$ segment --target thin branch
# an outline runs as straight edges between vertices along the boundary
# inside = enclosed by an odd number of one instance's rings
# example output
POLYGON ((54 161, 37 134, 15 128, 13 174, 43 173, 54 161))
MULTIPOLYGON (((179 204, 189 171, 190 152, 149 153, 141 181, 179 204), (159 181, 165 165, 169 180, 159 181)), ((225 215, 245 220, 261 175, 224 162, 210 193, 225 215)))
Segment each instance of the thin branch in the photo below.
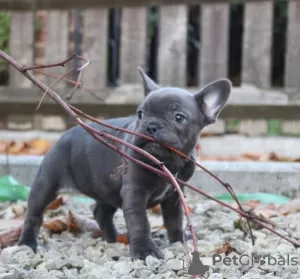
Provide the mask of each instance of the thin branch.
MULTIPOLYGON (((96 94, 96 93, 91 90, 88 89, 83 87, 83 83, 82 81, 78 83, 77 81, 72 80, 65 77, 60 80, 62 80, 66 82, 74 85, 78 84, 78 88, 79 88, 83 91, 98 99, 102 101, 104 101, 104 99, 96 94)), ((61 78, 61 76, 53 74, 54 73, 48 73, 38 70, 33 70, 36 72, 40 74, 54 78, 61 78)))
POLYGON ((69 62, 75 58, 76 56, 74 53, 72 56, 61 62, 53 64, 44 65, 28 66, 29 67, 22 66, 22 69, 20 69, 20 72, 25 72, 31 70, 46 68, 59 67, 57 66, 65 67, 65 65, 68 61, 69 62))
POLYGON ((47 89, 44 93, 41 99, 40 100, 38 105, 36 109, 37 110, 39 109, 45 96, 46 96, 49 90, 50 89, 58 82, 64 78, 66 76, 72 72, 76 70, 76 68, 74 68, 72 69, 62 76, 56 79, 47 89))

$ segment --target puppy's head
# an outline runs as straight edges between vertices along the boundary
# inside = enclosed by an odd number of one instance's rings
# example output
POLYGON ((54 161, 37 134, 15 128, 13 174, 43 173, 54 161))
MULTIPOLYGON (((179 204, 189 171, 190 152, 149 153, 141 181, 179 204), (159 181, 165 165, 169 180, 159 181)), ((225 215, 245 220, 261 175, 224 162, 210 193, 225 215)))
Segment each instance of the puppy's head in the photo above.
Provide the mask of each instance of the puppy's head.
MULTIPOLYGON (((167 87, 163 88, 158 85, 149 77, 145 74, 141 68, 137 68, 142 77, 144 88, 145 98, 142 103, 137 108, 136 132, 150 136, 160 143, 169 145, 189 155, 195 146, 200 132, 205 126, 212 124, 216 121, 219 114, 227 102, 231 89, 231 82, 227 79, 219 79, 205 86, 198 93, 193 94, 181 88, 167 87)), ((142 148, 146 148, 150 153, 156 153, 157 145, 139 138, 136 143, 142 148)))

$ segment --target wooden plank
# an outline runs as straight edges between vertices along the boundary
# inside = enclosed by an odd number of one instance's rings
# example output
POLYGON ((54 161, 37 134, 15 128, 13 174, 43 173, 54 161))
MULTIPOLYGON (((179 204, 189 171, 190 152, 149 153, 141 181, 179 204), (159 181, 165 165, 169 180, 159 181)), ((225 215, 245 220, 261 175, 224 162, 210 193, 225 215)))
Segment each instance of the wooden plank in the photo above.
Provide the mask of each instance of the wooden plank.
MULTIPOLYGON (((5 10, 31 10, 34 6, 38 9, 65 9, 88 8, 118 7, 129 6, 138 6, 161 5, 180 4, 184 3, 189 4, 198 4, 202 2, 209 3, 224 3, 229 1, 227 0, 141 0, 113 0, 115 1, 107 0, 84 0, 86 1, 78 0, 27 0, 0 0, 0 9, 5 10)), ((262 0, 231 0, 231 2, 259 2, 262 0)))
MULTIPOLYGON (((25 66, 29 66, 33 65, 34 51, 33 43, 34 41, 34 33, 33 18, 34 16, 32 12, 13 12, 12 15, 11 22, 10 39, 9 43, 10 55, 16 60, 25 66)), ((10 86, 25 87, 32 87, 32 82, 30 81, 18 72, 12 67, 10 67, 9 72, 10 77, 9 82, 10 86)))
POLYGON ((289 1, 288 16, 287 41, 286 59, 285 72, 285 87, 287 91, 295 93, 300 93, 300 77, 299 79, 300 73, 300 12, 299 3, 293 1, 289 1))
POLYGON ((160 10, 160 19, 159 28, 160 32, 159 37, 158 66, 158 82, 162 85, 169 85, 182 87, 186 86, 186 71, 187 49, 187 24, 188 20, 187 7, 186 5, 173 5, 171 6, 162 6, 160 10))
POLYGON ((247 84, 251 84, 261 88, 269 88, 271 80, 271 57, 272 35, 273 7, 273 1, 269 0, 263 0, 258 3, 247 2, 245 5, 244 20, 243 52, 242 69, 242 83, 247 84))
POLYGON ((137 67, 140 66, 145 70, 146 62, 147 31, 147 9, 143 7, 136 8, 124 8, 122 11, 121 34, 120 61, 120 79, 122 83, 131 83, 140 82, 140 77, 138 74, 137 67))
MULTIPOLYGON (((229 100, 228 104, 224 108, 221 113, 219 119, 254 119, 259 120, 263 114, 264 119, 275 119, 300 120, 299 109, 300 103, 296 101, 292 100, 281 101, 276 99, 276 93, 272 98, 272 94, 262 94, 260 99, 252 92, 245 93, 244 88, 234 88, 236 91, 229 100)), ((118 96, 104 102, 79 91, 75 93, 73 98, 69 102, 88 114, 96 116, 100 114, 106 115, 106 117, 117 117, 136 113, 136 108, 143 96, 143 91, 142 87, 137 87, 127 86, 119 88, 117 93, 115 89, 108 89, 104 93, 110 96, 114 95, 118 96), (119 100, 119 95, 131 97, 119 100), (135 96, 141 96, 139 99, 135 96)), ((33 114, 42 95, 43 91, 33 88, 22 89, 18 88, 0 87, 0 119, 4 119, 6 115, 11 114, 12 111, 16 111, 21 114, 33 114)), ((62 108, 49 98, 45 98, 38 112, 39 114, 66 115, 66 113, 62 108)), ((64 89, 59 91, 63 97, 71 90, 64 89)), ((192 92, 196 89, 186 88, 192 92)))
MULTIPOLYGON (((60 62, 68 58, 68 11, 51 11, 47 13, 46 26, 46 33, 45 56, 45 63, 50 64, 60 62)), ((55 67, 55 75, 62 75, 67 73, 69 67, 55 67)), ((56 84, 54 88, 62 88, 67 86, 66 82, 61 81, 56 84)), ((55 80, 47 76, 46 79, 48 85, 49 85, 55 80)), ((73 77, 70 74, 68 77, 69 78, 73 77)), ((52 68, 50 72, 53 72, 52 68)), ((73 62, 69 62, 68 65, 71 63, 73 62)))
POLYGON ((107 75, 107 58, 108 54, 107 47, 108 25, 108 9, 87 9, 83 11, 83 31, 82 54, 83 56, 91 61, 91 64, 84 70, 83 79, 82 79, 84 83, 86 88, 94 90, 98 90, 106 87, 107 75))
POLYGON ((208 4, 204 4, 202 4, 201 17, 201 44, 199 69, 199 77, 200 85, 203 86, 219 78, 227 77, 228 59, 229 21, 229 3, 208 4))

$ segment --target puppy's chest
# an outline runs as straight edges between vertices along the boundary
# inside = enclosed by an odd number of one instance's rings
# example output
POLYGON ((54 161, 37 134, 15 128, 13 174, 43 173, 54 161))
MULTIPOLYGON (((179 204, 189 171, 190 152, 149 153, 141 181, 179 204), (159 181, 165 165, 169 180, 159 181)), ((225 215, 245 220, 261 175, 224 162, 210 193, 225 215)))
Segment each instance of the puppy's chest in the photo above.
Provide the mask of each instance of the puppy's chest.
POLYGON ((153 193, 150 198, 148 204, 149 208, 150 207, 154 206, 160 203, 164 200, 172 195, 176 190, 172 184, 168 183, 164 186, 158 187, 153 193))

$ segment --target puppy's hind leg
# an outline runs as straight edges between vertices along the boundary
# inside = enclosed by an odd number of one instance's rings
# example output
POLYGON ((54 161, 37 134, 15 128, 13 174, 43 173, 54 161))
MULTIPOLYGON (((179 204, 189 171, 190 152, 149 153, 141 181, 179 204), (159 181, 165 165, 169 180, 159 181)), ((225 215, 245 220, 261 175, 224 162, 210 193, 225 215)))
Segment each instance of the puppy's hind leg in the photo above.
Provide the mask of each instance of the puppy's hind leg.
POLYGON ((43 217, 44 211, 49 204, 55 199, 57 194, 58 188, 57 180, 54 178, 55 176, 49 173, 41 166, 31 188, 28 200, 28 204, 23 227, 20 238, 19 237, 18 245, 25 245, 31 247, 35 253, 36 252, 38 235, 43 221, 43 217))
POLYGON ((114 215, 117 210, 117 208, 111 206, 103 203, 99 201, 97 201, 96 206, 94 210, 94 217, 103 233, 105 240, 109 243, 114 243, 116 242, 117 232, 113 220, 114 215))

